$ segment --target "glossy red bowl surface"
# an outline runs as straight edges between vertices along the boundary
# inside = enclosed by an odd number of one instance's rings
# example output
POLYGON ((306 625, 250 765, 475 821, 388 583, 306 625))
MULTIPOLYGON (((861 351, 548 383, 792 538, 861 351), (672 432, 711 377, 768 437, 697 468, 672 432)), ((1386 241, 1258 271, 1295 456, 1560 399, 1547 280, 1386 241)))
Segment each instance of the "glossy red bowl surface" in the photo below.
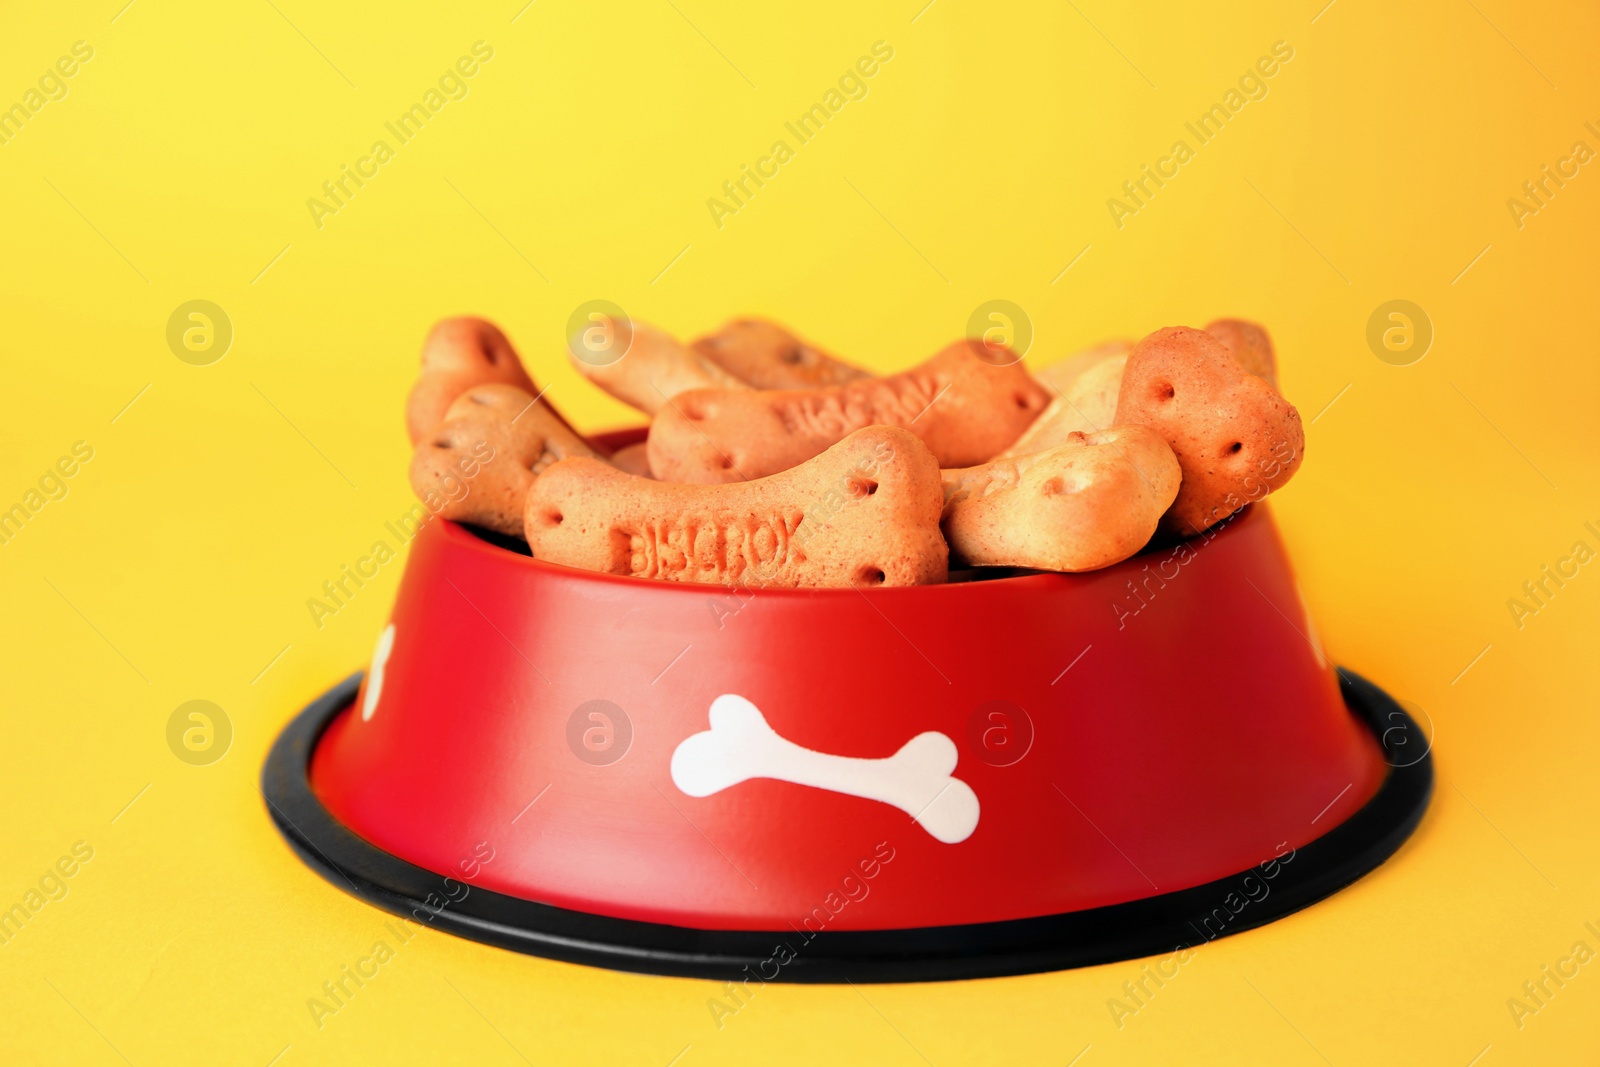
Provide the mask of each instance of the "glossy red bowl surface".
MULTIPOLYGON (((388 631, 358 700, 329 724, 310 763, 311 788, 338 822, 386 853, 486 890, 595 915, 710 930, 787 930, 823 908, 830 931, 950 926, 1074 912, 1198 886, 1288 856, 1362 808, 1390 770, 1373 732, 1347 709, 1268 513, 1257 506, 1203 538, 1085 575, 1040 574, 892 590, 732 590, 600 575, 537 562, 446 521, 430 522, 415 540, 388 631), (711 704, 727 694, 750 702, 785 743, 825 756, 880 761, 930 731, 949 740, 954 778, 976 798, 976 824, 959 840, 943 840, 893 802, 763 776, 693 796, 673 777, 674 753, 708 727, 711 704)), ((824 759, 848 779, 877 771, 824 759)))

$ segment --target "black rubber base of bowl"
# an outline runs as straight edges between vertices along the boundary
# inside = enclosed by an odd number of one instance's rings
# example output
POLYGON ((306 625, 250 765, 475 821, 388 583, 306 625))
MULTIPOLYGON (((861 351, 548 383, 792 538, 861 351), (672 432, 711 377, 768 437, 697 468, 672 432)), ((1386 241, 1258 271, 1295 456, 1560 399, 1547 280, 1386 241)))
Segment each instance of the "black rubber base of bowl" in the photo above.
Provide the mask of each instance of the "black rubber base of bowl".
POLYGON ((1384 783, 1367 804, 1342 823, 1295 851, 1289 862, 1267 863, 1206 884, 1120 904, 1051 916, 945 927, 815 933, 705 930, 588 914, 484 890, 429 872, 370 844, 339 823, 314 795, 308 780, 309 757, 324 728, 355 698, 361 675, 348 678, 301 712, 278 737, 263 768, 261 786, 271 817, 301 859, 335 885, 389 912, 472 939, 534 955, 634 972, 748 982, 902 982, 980 978, 1058 970, 1173 952, 1265 924, 1333 894, 1387 860, 1418 825, 1432 793, 1433 774, 1427 739, 1416 722, 1382 690, 1350 672, 1339 671, 1346 704, 1372 730, 1392 767, 1384 783))

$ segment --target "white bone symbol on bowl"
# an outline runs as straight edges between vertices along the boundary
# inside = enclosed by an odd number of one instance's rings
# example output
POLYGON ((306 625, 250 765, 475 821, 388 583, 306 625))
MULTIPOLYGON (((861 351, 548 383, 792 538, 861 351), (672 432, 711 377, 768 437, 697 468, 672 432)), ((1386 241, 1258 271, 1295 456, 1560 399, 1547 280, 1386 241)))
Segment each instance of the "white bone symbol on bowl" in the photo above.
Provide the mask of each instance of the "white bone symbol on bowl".
POLYGON ((393 648, 396 627, 391 622, 382 632, 375 646, 367 681, 367 690, 364 698, 361 715, 364 722, 371 719, 381 698, 385 680, 387 663, 393 648))
POLYGON ((677 745, 671 760, 671 776, 676 786, 688 796, 705 797, 752 778, 767 778, 813 787, 889 804, 907 813, 936 839, 949 845, 965 840, 976 829, 980 813, 978 797, 966 783, 950 775, 958 761, 957 747, 946 734, 931 731, 918 734, 888 758, 872 759, 833 755, 808 749, 782 737, 771 727, 755 704, 740 696, 729 694, 714 699, 709 712, 710 730, 694 734, 677 745))

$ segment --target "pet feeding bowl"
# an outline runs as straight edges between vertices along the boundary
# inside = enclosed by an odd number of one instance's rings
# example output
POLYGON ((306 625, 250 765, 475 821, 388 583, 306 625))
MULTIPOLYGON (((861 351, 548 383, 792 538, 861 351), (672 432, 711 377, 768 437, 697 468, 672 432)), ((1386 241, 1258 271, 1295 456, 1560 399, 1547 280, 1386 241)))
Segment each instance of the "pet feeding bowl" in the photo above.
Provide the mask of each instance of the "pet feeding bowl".
POLYGON ((415 922, 525 953, 633 971, 748 981, 916 981, 1028 973, 1163 953, 1261 925, 1319 900, 1384 862, 1419 823, 1433 786, 1428 742, 1415 722, 1380 689, 1326 660, 1268 512, 1256 505, 1207 536, 1085 575, 1032 573, 936 586, 874 590, 727 589, 600 575, 542 563, 451 521, 430 521, 415 540, 393 612, 367 673, 341 682, 298 715, 275 742, 261 780, 271 817, 298 855, 336 886, 415 922))

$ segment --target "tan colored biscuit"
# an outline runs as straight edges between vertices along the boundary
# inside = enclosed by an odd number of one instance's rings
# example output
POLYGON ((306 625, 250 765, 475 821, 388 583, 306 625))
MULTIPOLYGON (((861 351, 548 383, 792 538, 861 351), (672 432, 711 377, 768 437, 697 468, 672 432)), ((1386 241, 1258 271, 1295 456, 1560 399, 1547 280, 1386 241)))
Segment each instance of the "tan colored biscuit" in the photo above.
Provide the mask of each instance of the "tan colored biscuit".
MULTIPOLYGON (((1106 343, 1055 364, 1034 375, 1059 391, 1047 409, 1002 456, 1017 456, 1058 446, 1074 432, 1087 432, 1113 424, 1123 370, 1132 342, 1119 340, 1106 343)), ((1205 330, 1225 345, 1245 369, 1277 388, 1275 355, 1271 341, 1264 328, 1249 321, 1226 319, 1210 323, 1205 330)))
POLYGON ((692 349, 755 389, 797 389, 834 385, 870 376, 867 372, 844 362, 792 334, 777 324, 762 319, 738 319, 726 323, 717 331, 692 341, 692 349))
POLYGON ((537 396, 539 390, 525 370, 516 352, 503 332, 487 320, 471 317, 457 317, 442 320, 433 327, 425 342, 421 358, 421 374, 407 399, 406 418, 409 440, 414 445, 445 417, 447 410, 456 398, 475 385, 497 382, 515 386, 537 396))
POLYGON ((744 389, 745 383, 699 353, 688 348, 666 332, 645 322, 601 317, 569 338, 568 353, 573 366, 585 377, 616 398, 648 414, 654 414, 678 394, 688 390, 704 388, 744 389), (624 353, 613 361, 609 354, 620 349, 624 353))
POLYGON ((1162 531, 1181 536, 1197 534, 1285 484, 1304 460, 1304 435, 1299 412, 1263 379, 1245 371, 1224 344, 1207 332, 1187 327, 1170 327, 1156 331, 1140 341, 1126 362, 1115 422, 1148 426, 1168 441, 1182 469, 1183 481, 1175 501, 1162 520, 1162 531))
POLYGON ((451 404, 443 421, 416 447, 410 470, 410 482, 420 500, 443 499, 445 503, 435 513, 456 521, 470 523, 510 535, 521 534, 524 496, 539 474, 556 461, 573 455, 601 459, 601 454, 575 432, 545 403, 517 386, 493 383, 471 387, 451 404))
POLYGON ((555 464, 538 479, 526 500, 525 536, 536 559, 613 574, 696 583, 788 587, 897 586, 943 582, 947 572, 947 548, 938 528, 942 497, 937 460, 915 435, 894 427, 876 426, 858 431, 806 463, 767 478, 731 485, 701 486, 661 483, 630 476, 596 460, 572 459, 555 464))
POLYGON ((1278 389, 1275 349, 1264 326, 1247 320, 1219 319, 1208 324, 1204 329, 1227 347, 1246 371, 1263 379, 1278 389))
POLYGON ((812 390, 697 390, 681 395, 654 418, 648 440, 651 468, 663 482, 716 483, 763 477, 803 463, 860 428, 871 425, 891 425, 910 429, 928 445, 943 466, 968 466, 989 460, 1012 443, 1046 406, 1048 396, 1005 348, 963 339, 908 372, 812 390))
POLYGON ((610 458, 611 463, 623 472, 640 477, 654 478, 649 466, 646 442, 640 442, 619 448, 610 458))
POLYGON ((1067 393, 1076 379, 1090 369, 1102 363, 1109 356, 1126 356, 1134 346, 1134 341, 1120 338, 1105 341, 1033 372, 1034 377, 1051 389, 1052 394, 1067 393))
POLYGON ((1061 362, 1035 376, 1058 391, 1045 410, 1001 457, 1013 457, 1056 447, 1066 442, 1073 433, 1090 432, 1108 427, 1113 423, 1123 369, 1131 343, 1117 341, 1104 344, 1061 362))
POLYGON ((954 561, 977 566, 1017 566, 1068 572, 1098 569, 1130 557, 1147 544, 1178 492, 1182 473, 1171 449, 1157 433, 1143 426, 1120 426, 1102 430, 1072 433, 1064 443, 1050 450, 942 473, 945 501, 942 524, 954 561))

